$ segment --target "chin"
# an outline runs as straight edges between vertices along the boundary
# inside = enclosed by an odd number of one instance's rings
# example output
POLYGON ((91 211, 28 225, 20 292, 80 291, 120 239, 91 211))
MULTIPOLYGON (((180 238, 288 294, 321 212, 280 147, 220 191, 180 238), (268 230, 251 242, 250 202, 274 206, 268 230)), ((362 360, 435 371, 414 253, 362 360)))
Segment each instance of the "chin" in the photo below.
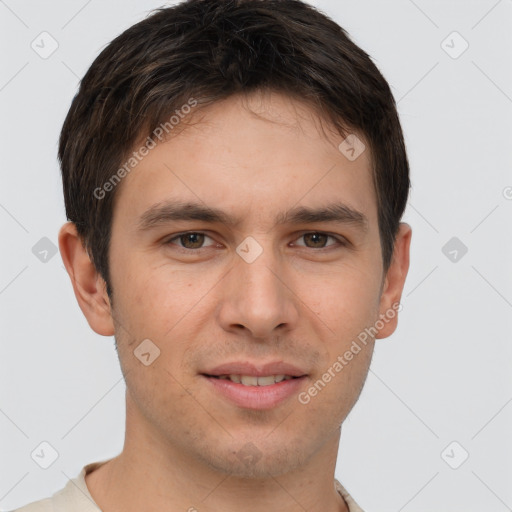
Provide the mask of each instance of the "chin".
POLYGON ((223 451, 201 451, 200 458, 214 470, 236 478, 267 479, 271 476, 276 477, 293 471, 303 466, 307 459, 302 451, 304 445, 280 447, 270 446, 269 442, 263 447, 261 443, 248 441, 240 443, 240 449, 234 450, 232 446, 223 451))

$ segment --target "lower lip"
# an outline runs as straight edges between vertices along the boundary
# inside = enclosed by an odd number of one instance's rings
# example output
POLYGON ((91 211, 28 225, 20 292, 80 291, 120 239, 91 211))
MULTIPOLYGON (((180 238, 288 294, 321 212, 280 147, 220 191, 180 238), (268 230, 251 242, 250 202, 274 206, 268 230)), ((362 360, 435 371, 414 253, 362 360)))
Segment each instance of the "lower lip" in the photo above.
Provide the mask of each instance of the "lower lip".
POLYGON ((305 380, 305 376, 282 381, 268 386, 247 386, 240 383, 235 383, 228 379, 220 379, 203 375, 212 385, 216 391, 240 407, 259 410, 269 409, 275 407, 288 398, 293 395, 297 395, 305 380))

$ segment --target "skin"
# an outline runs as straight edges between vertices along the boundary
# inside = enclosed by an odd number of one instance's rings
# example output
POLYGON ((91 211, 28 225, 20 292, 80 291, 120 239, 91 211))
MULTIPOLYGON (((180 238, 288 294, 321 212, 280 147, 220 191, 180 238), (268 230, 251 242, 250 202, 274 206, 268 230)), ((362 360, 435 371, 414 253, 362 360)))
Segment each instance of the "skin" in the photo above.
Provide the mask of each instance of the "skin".
MULTIPOLYGON (((391 266, 384 274, 378 228, 376 197, 371 178, 369 150, 351 162, 337 149, 343 138, 318 118, 306 104, 277 93, 252 93, 249 97, 233 96, 202 109, 193 124, 152 150, 120 184, 114 212, 109 259, 114 293, 112 306, 103 281, 79 241, 73 223, 66 223, 59 232, 60 251, 80 306, 92 330, 103 336, 115 335, 121 367, 126 381, 126 435, 123 452, 85 477, 88 489, 103 511, 224 510, 338 511, 349 509, 332 487, 342 424, 358 398, 367 375, 375 340, 371 338, 344 368, 307 404, 301 404, 295 395, 270 410, 259 411, 238 407, 215 392, 200 373, 224 362, 238 360, 291 362, 309 374, 301 392, 312 386, 363 331, 399 302, 409 265, 410 226, 401 223, 391 266), (168 198, 200 202, 241 218, 238 226, 200 221, 170 221, 150 230, 137 231, 137 220, 148 207, 168 198), (327 222, 275 225, 276 214, 297 206, 320 207, 330 202, 341 202, 364 214, 368 220, 366 228, 351 223, 327 222), (264 251, 253 263, 246 263, 235 250, 248 235, 255 238, 264 251), (146 338, 160 348, 160 356, 146 367, 132 352, 146 338), (199 232, 208 235, 199 242, 175 236, 184 232, 199 232), (251 462, 241 459, 250 442, 259 455, 251 462), (311 238, 308 233, 324 232, 337 238, 311 238)), ((383 326, 376 338, 387 338, 396 329, 397 315, 383 326)))

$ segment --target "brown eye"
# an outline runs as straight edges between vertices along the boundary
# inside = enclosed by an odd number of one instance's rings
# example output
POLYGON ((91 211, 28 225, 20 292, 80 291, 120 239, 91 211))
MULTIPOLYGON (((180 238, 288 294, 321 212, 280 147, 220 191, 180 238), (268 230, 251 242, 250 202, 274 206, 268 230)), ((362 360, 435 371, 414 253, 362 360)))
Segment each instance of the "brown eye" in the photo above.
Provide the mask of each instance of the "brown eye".
POLYGON ((205 236, 200 233, 188 233, 180 236, 179 238, 185 248, 192 249, 196 249, 201 247, 204 241, 205 236))
POLYGON ((177 247, 191 250, 198 249, 202 249, 204 243, 206 239, 211 239, 203 233, 195 232, 189 232, 187 233, 183 233, 172 238, 168 240, 167 244, 174 245, 179 245, 177 247))
POLYGON ((329 236, 321 233, 309 233, 311 234, 307 234, 303 235, 304 240, 311 244, 310 247, 316 248, 320 248, 324 247, 326 243, 329 236))
MULTIPOLYGON (((327 244, 328 239, 331 239, 338 243, 338 245, 342 245, 341 241, 336 239, 334 236, 319 232, 310 232, 302 235, 299 239, 304 239, 306 247, 316 249, 322 249, 336 244, 327 244)), ((302 244, 296 244, 299 245, 304 245, 302 244)))

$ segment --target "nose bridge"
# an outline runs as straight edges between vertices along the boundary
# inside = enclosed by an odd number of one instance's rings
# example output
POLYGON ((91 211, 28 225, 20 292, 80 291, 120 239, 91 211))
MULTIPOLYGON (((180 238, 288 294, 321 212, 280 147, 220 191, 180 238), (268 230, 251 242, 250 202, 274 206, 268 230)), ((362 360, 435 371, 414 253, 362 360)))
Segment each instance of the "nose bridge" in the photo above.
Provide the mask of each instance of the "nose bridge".
POLYGON ((241 293, 250 298, 255 306, 262 302, 271 306, 273 302, 278 302, 279 298, 283 293, 281 280, 278 277, 280 270, 280 265, 277 257, 273 252, 271 248, 267 248, 263 252, 256 260, 250 263, 244 260, 238 262, 237 269, 242 287, 247 293, 241 293))
POLYGON ((271 335, 277 327, 282 326, 292 327, 298 317, 293 294, 285 283, 286 277, 281 275, 284 271, 283 262, 278 253, 272 245, 270 238, 259 237, 257 242, 255 238, 247 237, 237 248, 237 254, 232 271, 229 274, 230 283, 229 292, 223 299, 223 303, 221 307, 221 320, 225 329, 242 326, 249 330, 254 337, 263 337, 271 335))

